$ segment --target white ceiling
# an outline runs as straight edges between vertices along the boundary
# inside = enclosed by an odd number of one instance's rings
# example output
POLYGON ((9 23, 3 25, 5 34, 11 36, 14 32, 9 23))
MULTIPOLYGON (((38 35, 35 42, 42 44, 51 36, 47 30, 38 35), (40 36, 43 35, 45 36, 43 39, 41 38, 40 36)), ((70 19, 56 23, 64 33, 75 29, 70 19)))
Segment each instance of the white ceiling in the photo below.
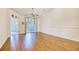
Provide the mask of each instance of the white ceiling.
POLYGON ((41 16, 42 15, 50 11, 52 8, 33 8, 33 11, 32 8, 13 8, 11 9, 25 16, 31 15, 33 12, 33 14, 41 16))

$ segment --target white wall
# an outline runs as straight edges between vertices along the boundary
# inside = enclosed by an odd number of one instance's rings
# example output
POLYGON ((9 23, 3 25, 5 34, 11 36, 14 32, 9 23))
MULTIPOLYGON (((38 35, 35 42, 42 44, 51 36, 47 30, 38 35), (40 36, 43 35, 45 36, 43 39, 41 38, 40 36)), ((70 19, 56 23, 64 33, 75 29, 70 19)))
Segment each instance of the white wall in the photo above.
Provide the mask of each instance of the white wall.
POLYGON ((7 9, 5 9, 1 8, 0 11, 0 49, 4 43, 6 39, 7 37, 8 39, 8 31, 7 33, 8 28, 7 15, 7 9))
POLYGON ((38 16, 36 17, 37 23, 37 32, 40 32, 40 27, 41 29, 40 24, 40 20, 41 22, 40 16, 38 16))
POLYGON ((60 8, 56 8, 54 9, 48 13, 42 16, 41 19, 41 32, 53 35, 65 38, 77 41, 79 41, 79 9, 75 9, 74 7, 74 9, 62 8, 58 9, 60 8))

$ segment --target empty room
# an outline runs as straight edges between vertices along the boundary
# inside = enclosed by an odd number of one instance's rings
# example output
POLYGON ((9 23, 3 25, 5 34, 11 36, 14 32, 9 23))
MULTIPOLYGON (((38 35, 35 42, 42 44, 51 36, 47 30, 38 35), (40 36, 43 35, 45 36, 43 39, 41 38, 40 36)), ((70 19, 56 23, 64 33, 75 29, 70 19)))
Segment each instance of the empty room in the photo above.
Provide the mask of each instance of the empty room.
POLYGON ((77 8, 0 8, 0 51, 79 51, 79 9, 77 8))

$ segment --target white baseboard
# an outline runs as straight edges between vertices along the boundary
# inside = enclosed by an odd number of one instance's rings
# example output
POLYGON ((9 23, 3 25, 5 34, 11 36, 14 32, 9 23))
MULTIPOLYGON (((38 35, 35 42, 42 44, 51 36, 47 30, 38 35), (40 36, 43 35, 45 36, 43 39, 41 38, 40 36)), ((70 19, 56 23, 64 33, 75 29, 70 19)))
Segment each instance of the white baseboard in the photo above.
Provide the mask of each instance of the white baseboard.
POLYGON ((79 34, 78 36, 69 34, 64 34, 64 35, 51 33, 41 32, 49 35, 60 37, 63 38, 70 40, 76 41, 79 42, 79 34))
POLYGON ((0 50, 2 47, 5 43, 9 37, 7 37, 3 40, 4 41, 0 43, 0 50))

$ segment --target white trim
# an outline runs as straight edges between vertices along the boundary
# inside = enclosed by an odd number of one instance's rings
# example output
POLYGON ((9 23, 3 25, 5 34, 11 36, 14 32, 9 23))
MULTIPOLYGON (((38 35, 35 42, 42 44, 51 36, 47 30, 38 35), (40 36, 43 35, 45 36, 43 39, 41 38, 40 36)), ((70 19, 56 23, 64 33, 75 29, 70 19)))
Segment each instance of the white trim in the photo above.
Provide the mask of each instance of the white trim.
POLYGON ((64 35, 51 33, 41 32, 43 33, 54 36, 60 37, 66 39, 75 41, 79 42, 79 36, 71 35, 71 33, 68 37, 66 34, 64 35))
POLYGON ((5 43, 9 37, 8 37, 4 39, 3 42, 0 43, 0 50, 2 47, 5 43))

